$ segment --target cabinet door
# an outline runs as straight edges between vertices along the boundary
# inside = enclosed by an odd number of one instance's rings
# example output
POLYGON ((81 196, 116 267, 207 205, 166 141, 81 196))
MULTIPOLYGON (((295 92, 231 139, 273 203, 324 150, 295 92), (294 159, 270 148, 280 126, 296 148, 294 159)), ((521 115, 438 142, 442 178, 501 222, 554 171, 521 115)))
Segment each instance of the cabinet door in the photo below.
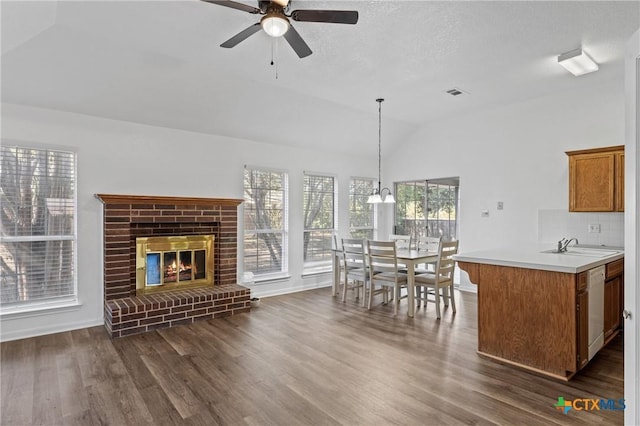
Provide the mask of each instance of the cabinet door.
POLYGON ((576 311, 577 319, 577 369, 579 370, 585 366, 589 360, 588 355, 589 336, 588 323, 589 312, 588 311, 588 291, 581 291, 576 295, 577 303, 576 311))
POLYGON ((615 211, 615 194, 614 190, 615 168, 615 154, 611 152, 598 153, 578 154, 569 156, 569 210, 582 212, 615 211))
POLYGON ((615 179, 615 211, 624 211, 624 171, 625 173, 624 164, 624 152, 619 152, 615 154, 615 168, 616 172, 615 179))
POLYGON ((621 306, 620 301, 621 281, 620 276, 609 280, 605 283, 604 300, 604 306, 605 310, 604 321, 605 339, 621 326, 621 306))

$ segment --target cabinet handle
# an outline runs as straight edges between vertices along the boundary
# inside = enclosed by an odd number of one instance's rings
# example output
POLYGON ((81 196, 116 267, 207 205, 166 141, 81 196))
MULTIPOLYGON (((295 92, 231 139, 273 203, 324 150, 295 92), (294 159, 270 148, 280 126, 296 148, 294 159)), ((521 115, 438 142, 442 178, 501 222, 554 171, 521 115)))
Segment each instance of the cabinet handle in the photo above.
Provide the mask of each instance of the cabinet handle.
POLYGON ((631 316, 631 312, 625 309, 622 314, 623 319, 630 319, 632 315, 631 316))

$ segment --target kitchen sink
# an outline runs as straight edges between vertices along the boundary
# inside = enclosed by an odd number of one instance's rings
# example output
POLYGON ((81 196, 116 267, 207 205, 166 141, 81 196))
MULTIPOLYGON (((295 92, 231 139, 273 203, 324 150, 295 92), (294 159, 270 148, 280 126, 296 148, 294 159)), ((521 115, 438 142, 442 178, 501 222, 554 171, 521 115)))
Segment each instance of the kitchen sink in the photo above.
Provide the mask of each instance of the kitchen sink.
POLYGON ((567 255, 578 256, 594 257, 598 258, 602 258, 621 253, 620 251, 616 250, 595 248, 575 247, 568 247, 566 252, 559 253, 556 249, 542 251, 541 253, 551 253, 567 255))

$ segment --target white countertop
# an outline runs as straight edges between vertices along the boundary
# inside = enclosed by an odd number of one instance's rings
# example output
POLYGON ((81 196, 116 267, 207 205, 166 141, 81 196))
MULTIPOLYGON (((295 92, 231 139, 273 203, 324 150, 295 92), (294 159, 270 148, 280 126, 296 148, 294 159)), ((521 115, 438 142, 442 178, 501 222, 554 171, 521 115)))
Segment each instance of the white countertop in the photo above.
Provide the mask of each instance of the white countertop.
POLYGON ((605 257, 578 256, 576 255, 552 253, 542 253, 541 251, 547 249, 551 249, 551 247, 529 247, 527 248, 520 247, 512 248, 494 249, 461 253, 453 257, 456 261, 504 266, 569 273, 579 273, 604 264, 620 259, 624 257, 624 251, 620 248, 598 247, 604 249, 616 250, 618 253, 605 257))

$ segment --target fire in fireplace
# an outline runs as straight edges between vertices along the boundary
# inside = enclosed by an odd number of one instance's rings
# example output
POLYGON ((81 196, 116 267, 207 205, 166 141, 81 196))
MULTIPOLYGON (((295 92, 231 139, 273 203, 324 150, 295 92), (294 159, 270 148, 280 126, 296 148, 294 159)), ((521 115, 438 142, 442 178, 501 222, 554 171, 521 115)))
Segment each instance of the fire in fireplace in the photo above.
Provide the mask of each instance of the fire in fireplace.
POLYGON ((200 235, 198 236, 177 236, 136 238, 136 291, 138 295, 170 290, 214 285, 214 264, 213 235, 200 235))

